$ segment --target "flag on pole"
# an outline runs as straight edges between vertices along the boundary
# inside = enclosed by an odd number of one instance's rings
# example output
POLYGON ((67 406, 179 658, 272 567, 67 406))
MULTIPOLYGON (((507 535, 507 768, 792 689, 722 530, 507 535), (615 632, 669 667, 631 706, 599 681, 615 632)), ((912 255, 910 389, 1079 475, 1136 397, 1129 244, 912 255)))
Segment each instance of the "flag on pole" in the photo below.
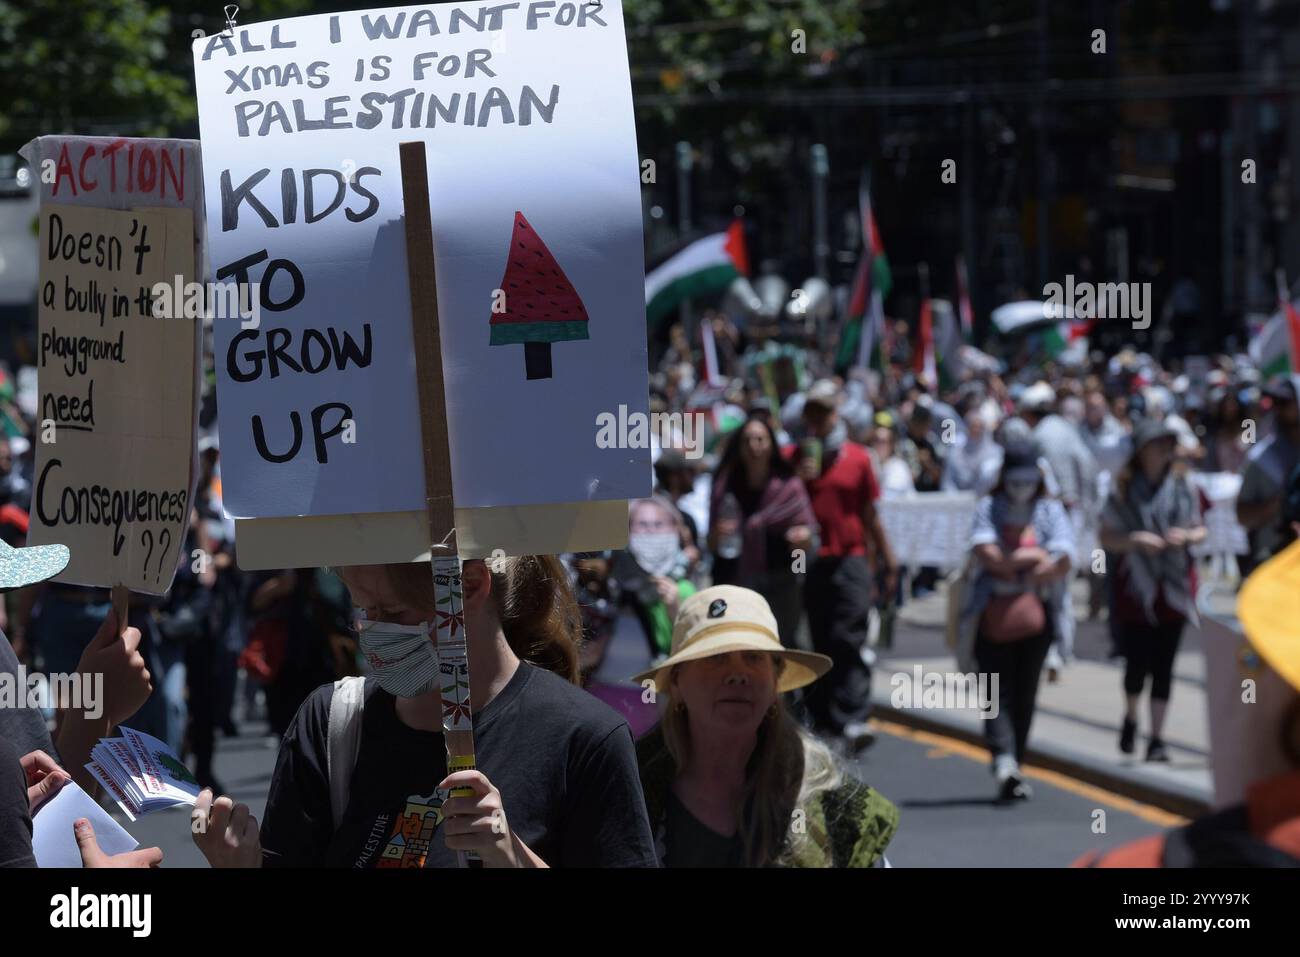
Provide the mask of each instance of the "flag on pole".
POLYGON ((710 386, 717 387, 723 385, 724 381, 719 371, 718 360, 712 322, 706 319, 700 323, 700 327, 703 349, 704 375, 706 383, 710 386))
POLYGON ((1278 313, 1270 318, 1249 342, 1248 351, 1263 381, 1281 375, 1300 375, 1300 314, 1291 300, 1286 282, 1280 271, 1277 277, 1278 301, 1278 313))
POLYGON ((956 387, 962 380, 964 369, 963 351, 966 344, 952 303, 944 299, 931 299, 931 321, 934 358, 939 388, 945 390, 956 387))
POLYGON ((862 231, 863 250, 854 278, 841 327, 840 345, 835 364, 842 369, 856 363, 862 365, 861 357, 866 356, 869 363, 873 349, 878 348, 881 342, 878 329, 864 328, 869 309, 876 311, 873 302, 875 293, 879 291, 881 324, 883 328, 883 301, 892 287, 892 275, 871 205, 867 173, 864 169, 859 188, 859 214, 862 231))
POLYGON ((1276 273, 1280 311, 1284 319, 1289 367, 1286 371, 1294 376, 1300 374, 1300 316, 1290 299, 1289 288, 1283 270, 1279 268, 1276 273))
POLYGON ((958 311, 963 341, 970 344, 973 340, 973 311, 969 296, 968 277, 964 257, 958 256, 956 262, 956 268, 958 311))
POLYGON ((645 280, 647 322, 651 328, 661 319, 675 311, 684 300, 723 291, 739 276, 749 274, 749 264, 742 223, 737 218, 726 231, 703 237, 687 244, 648 273, 645 280))
POLYGON ((926 298, 922 300, 918 328, 918 344, 913 356, 913 369, 921 381, 929 390, 934 391, 938 389, 938 379, 935 360, 934 341, 931 300, 926 298))
MULTIPOLYGON (((855 366, 865 369, 871 367, 873 351, 883 358, 884 354, 884 331, 883 298, 879 289, 873 289, 871 293, 871 306, 869 314, 862 322, 859 348, 855 366)), ((880 362, 882 369, 885 363, 880 362)))
POLYGON ((1087 340, 1096 324, 1096 319, 1077 319, 1060 321, 1054 325, 1046 327, 1043 336, 1043 347, 1049 358, 1056 359, 1080 340, 1087 340))

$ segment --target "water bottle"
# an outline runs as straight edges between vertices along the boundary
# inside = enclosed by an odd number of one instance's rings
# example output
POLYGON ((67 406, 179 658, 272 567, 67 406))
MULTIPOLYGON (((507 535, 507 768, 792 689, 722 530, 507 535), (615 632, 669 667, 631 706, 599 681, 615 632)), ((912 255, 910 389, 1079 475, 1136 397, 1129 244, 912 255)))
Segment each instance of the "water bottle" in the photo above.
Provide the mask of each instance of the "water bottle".
POLYGON ((743 514, 738 501, 733 494, 729 492, 722 501, 719 514, 716 520, 721 528, 722 521, 735 522, 735 531, 729 534, 719 533, 717 540, 717 556, 722 559, 733 560, 740 556, 742 548, 742 540, 741 526, 743 519, 743 514))

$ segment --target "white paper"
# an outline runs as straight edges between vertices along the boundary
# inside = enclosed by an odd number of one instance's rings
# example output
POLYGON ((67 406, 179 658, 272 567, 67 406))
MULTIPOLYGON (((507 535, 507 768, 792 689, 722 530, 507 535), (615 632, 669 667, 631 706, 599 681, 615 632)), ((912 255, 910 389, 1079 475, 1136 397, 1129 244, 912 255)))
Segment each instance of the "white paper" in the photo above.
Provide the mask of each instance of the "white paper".
MULTIPOLYGON (((215 333, 225 507, 235 517, 276 517, 422 510, 423 466, 409 306, 398 144, 418 138, 426 143, 455 504, 467 508, 628 499, 649 493, 649 448, 600 448, 597 416, 626 409, 646 415, 648 405, 640 180, 621 4, 608 0, 599 9, 589 4, 446 4, 312 16, 238 27, 232 39, 202 38, 194 46, 213 272, 264 250, 267 258, 249 268, 248 279, 264 283, 274 260, 288 260, 301 272, 303 299, 289 309, 263 312, 260 330, 239 340, 239 324, 217 321, 215 333), (523 344, 490 344, 495 294, 505 278, 518 211, 541 239, 586 309, 586 337, 551 344, 552 377, 526 380, 523 344), (301 364, 307 329, 321 330, 308 360, 319 365, 330 330, 363 346, 367 323, 372 337, 369 365, 333 360, 318 373, 299 372, 250 354, 265 349, 274 328, 284 354, 301 364), (222 179, 230 196, 262 169, 269 172, 250 189, 275 226, 245 199, 223 218, 222 179), (292 412, 301 424, 301 443, 291 458, 275 464, 258 451, 253 416, 260 416, 265 454, 286 456, 293 448, 292 412), (335 210, 307 224, 305 170, 309 170, 317 215, 342 187, 345 197, 335 210), (351 443, 340 432, 316 446, 313 411, 324 433, 352 420, 351 443), (397 38, 367 40, 383 23, 397 38), (399 107, 373 99, 406 91, 399 107), (292 218, 286 214, 286 182, 295 198, 292 218), (463 123, 472 94, 476 125, 463 123), (305 130, 303 120, 342 127, 305 130), (445 112, 430 110, 436 95, 445 112)), ((294 287, 290 268, 279 266, 266 291, 272 303, 284 303, 294 287)))
POLYGON ((75 821, 84 817, 91 823, 99 847, 107 855, 114 855, 135 850, 139 843, 75 782, 67 781, 56 795, 39 808, 33 818, 33 851, 39 868, 81 868, 82 861, 73 826, 75 821))

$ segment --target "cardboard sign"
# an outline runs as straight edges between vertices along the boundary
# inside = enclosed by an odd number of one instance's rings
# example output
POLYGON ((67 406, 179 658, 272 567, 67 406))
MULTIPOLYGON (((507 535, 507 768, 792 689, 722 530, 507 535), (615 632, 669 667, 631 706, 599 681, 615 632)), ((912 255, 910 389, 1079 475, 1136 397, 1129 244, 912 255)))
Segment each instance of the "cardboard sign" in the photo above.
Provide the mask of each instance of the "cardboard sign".
POLYGON ((420 512, 424 505, 424 480, 407 281, 398 144, 426 140, 453 479, 458 508, 518 507, 628 499, 649 492, 649 449, 598 445, 598 417, 623 407, 646 414, 648 406, 639 171, 621 6, 610 3, 449 4, 316 16, 238 27, 231 37, 202 37, 194 46, 213 272, 217 282, 259 282, 260 328, 215 324, 225 508, 240 519, 420 512))
POLYGON ((192 204, 201 193, 195 144, 178 141, 45 137, 31 143, 25 152, 35 171, 43 171, 38 240, 39 274, 38 397, 35 474, 28 540, 30 544, 65 543, 72 559, 57 581, 105 587, 122 584, 141 592, 160 595, 169 588, 188 526, 194 469, 197 398, 198 323, 195 318, 154 319, 154 285, 184 286, 196 280, 196 224, 192 204))

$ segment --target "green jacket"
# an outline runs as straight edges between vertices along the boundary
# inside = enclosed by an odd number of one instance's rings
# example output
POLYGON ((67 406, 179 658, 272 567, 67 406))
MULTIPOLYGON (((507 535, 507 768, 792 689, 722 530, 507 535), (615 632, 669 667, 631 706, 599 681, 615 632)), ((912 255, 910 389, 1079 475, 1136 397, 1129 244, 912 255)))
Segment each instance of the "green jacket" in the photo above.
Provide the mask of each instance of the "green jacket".
MULTIPOLYGON (((793 867, 871 867, 878 863, 899 825, 899 810, 874 789, 850 777, 837 788, 817 794, 803 824, 811 840, 804 842, 794 856, 793 867)), ((664 744, 660 730, 656 728, 636 743, 641 782, 656 848, 661 862, 666 854, 664 827, 668 796, 675 770, 673 761, 664 744)))

